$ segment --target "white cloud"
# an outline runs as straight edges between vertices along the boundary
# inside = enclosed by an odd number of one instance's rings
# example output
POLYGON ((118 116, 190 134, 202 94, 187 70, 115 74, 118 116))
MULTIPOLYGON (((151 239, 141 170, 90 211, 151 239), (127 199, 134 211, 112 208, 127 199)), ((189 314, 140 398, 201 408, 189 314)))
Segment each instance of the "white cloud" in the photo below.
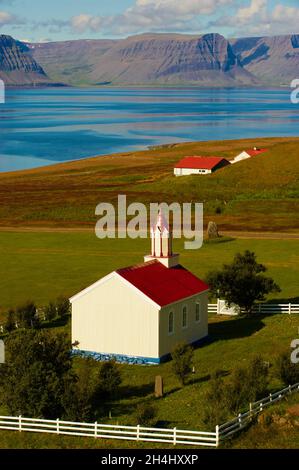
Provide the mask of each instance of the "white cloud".
POLYGON ((12 24, 14 21, 14 16, 9 13, 1 11, 0 12, 0 25, 3 26, 8 24, 12 24))
POLYGON ((201 26, 201 21, 198 15, 209 15, 213 13, 222 6, 232 4, 234 0, 136 0, 134 5, 126 10, 121 14, 107 17, 95 16, 83 13, 72 18, 71 22, 71 26, 74 31, 82 33, 86 31, 92 31, 111 32, 115 34, 122 34, 149 31, 165 31, 198 30, 201 26))

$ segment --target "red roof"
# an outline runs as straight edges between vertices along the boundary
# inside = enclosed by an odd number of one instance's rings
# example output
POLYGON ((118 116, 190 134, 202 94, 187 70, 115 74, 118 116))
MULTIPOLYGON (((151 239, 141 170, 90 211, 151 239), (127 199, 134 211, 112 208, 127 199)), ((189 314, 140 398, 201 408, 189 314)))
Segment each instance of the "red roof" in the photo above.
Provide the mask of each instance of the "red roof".
POLYGON ((166 267, 156 259, 139 265, 117 270, 116 272, 161 307, 203 292, 209 289, 209 286, 186 269, 180 265, 170 268, 166 267))
POLYGON ((267 149, 249 149, 251 150, 246 150, 246 153, 252 157, 260 154, 267 151, 267 149))
POLYGON ((209 157, 193 156, 189 156, 191 157, 186 157, 179 161, 175 166, 175 168, 201 169, 204 169, 211 170, 217 165, 221 162, 223 161, 227 162, 227 160, 223 158, 219 157, 215 157, 213 156, 209 157))

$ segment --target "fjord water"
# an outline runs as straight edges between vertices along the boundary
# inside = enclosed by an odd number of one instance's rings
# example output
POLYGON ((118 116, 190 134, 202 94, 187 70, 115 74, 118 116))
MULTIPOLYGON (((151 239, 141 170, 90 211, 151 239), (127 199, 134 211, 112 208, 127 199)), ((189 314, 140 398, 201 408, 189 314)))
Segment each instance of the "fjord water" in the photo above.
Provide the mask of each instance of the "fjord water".
POLYGON ((279 136, 299 136, 299 106, 291 103, 289 89, 210 89, 188 88, 105 88, 86 89, 64 88, 26 89, 9 89, 6 94, 6 103, 0 105, 0 172, 30 168, 92 156, 143 149, 151 146, 184 141, 200 141, 279 136))

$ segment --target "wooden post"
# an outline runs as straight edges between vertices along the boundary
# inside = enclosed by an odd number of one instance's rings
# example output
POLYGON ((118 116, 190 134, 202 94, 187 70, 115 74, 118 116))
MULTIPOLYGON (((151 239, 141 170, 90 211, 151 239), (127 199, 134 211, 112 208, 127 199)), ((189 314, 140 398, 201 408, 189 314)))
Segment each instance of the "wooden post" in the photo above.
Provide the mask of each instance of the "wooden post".
POLYGON ((99 423, 95 422, 94 433, 94 437, 97 438, 97 428, 98 424, 99 423))
POLYGON ((242 416, 240 412, 238 416, 239 420, 239 425, 241 429, 242 426, 242 416))
POLYGON ((219 434, 219 425, 216 425, 215 431, 216 433, 216 447, 219 447, 219 441, 220 443, 219 434))
POLYGON ((271 403, 272 401, 272 393, 269 394, 270 400, 271 403))
POLYGON ((289 391, 290 395, 292 393, 292 389, 290 384, 289 386, 289 391))
POLYGON ((59 433, 59 418, 57 418, 56 423, 56 431, 58 435, 59 433))
POLYGON ((175 447, 177 440, 177 430, 176 426, 173 430, 173 444, 175 447))
POLYGON ((293 313, 292 312, 292 305, 293 304, 289 303, 289 314, 293 313))
POLYGON ((140 438, 140 425, 137 425, 137 440, 141 439, 140 438))
POLYGON ((19 415, 19 432, 22 432, 22 417, 23 416, 19 415))
POLYGON ((249 407, 250 415, 250 419, 252 419, 252 404, 250 401, 249 407))

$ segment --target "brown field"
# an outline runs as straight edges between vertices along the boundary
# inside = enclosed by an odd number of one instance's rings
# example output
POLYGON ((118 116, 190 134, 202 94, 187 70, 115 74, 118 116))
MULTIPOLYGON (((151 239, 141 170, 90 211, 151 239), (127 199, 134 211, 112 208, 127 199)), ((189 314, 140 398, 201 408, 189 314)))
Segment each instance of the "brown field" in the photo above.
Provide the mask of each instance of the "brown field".
POLYGON ((272 138, 266 139, 233 141, 188 143, 165 146, 145 151, 91 158, 37 169, 0 174, 0 227, 63 228, 76 228, 93 227, 96 220, 94 213, 96 205, 101 202, 116 202, 117 194, 126 194, 129 202, 135 201, 146 202, 205 202, 205 221, 212 219, 216 221, 222 230, 231 231, 276 232, 295 233, 299 231, 298 211, 299 207, 299 161, 298 157, 299 138, 272 138), (242 150, 253 146, 268 147, 268 152, 257 157, 223 169, 212 175, 174 178, 173 173, 173 164, 185 155, 213 155, 232 158, 242 150))

